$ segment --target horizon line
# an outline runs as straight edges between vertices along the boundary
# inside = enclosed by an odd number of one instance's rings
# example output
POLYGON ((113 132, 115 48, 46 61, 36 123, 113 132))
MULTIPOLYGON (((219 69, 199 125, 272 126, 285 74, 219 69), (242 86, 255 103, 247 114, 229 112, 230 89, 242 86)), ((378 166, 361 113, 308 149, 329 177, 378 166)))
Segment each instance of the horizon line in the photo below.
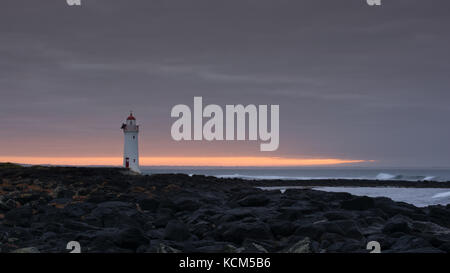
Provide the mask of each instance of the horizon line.
MULTIPOLYGON (((285 167, 330 166, 341 166, 351 164, 375 162, 372 160, 360 160, 332 158, 298 158, 276 157, 266 157, 246 156, 228 157, 224 156, 200 157, 165 156, 160 157, 143 157, 139 158, 141 167, 285 167)), ((27 165, 55 165, 78 166, 122 166, 123 157, 58 157, 14 156, 8 157, 0 156, 0 162, 9 162, 27 165)))

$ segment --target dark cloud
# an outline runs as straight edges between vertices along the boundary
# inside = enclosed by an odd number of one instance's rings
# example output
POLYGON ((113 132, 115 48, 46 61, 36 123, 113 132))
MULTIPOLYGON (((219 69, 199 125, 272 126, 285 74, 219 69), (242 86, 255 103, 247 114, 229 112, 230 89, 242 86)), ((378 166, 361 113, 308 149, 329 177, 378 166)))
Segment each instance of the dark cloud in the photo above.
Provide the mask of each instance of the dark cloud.
POLYGON ((445 123, 450 113, 450 91, 449 18, 450 2, 443 0, 407 0, 383 1, 383 7, 368 7, 363 0, 336 1, 328 0, 196 0, 190 1, 168 0, 83 0, 83 7, 67 7, 64 0, 29 1, 25 0, 5 0, 0 11, 0 125, 0 153, 6 155, 120 155, 122 138, 118 126, 130 109, 135 110, 143 126, 142 147, 144 155, 182 154, 196 155, 200 152, 206 155, 259 154, 258 143, 223 144, 213 143, 173 143, 170 137, 170 108, 179 103, 192 104, 193 95, 203 95, 205 103, 281 104, 281 146, 274 155, 289 156, 329 156, 379 160, 382 165, 444 166, 450 164, 450 127, 445 123))

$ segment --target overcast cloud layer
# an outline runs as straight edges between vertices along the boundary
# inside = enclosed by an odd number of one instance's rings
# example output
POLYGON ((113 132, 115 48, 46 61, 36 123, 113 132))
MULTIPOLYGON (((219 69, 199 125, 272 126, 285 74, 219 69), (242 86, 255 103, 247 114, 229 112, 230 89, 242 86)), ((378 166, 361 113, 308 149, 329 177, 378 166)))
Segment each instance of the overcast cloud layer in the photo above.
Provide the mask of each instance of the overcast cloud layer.
POLYGON ((0 156, 120 156, 122 151, 122 134, 119 126, 130 110, 134 110, 141 126, 141 156, 181 155, 197 156, 202 155, 254 155, 300 157, 331 157, 376 160, 378 166, 450 166, 450 52, 450 2, 446 0, 385 0, 382 7, 368 7, 363 0, 191 0, 83 0, 83 7, 68 7, 64 0, 31 1, 27 0, 2 0, 0 12, 0 156), (204 104, 280 104, 280 149, 272 153, 260 153, 258 142, 224 143, 173 142, 170 135, 170 111, 172 106, 180 103, 192 105, 194 96, 203 96, 204 104))

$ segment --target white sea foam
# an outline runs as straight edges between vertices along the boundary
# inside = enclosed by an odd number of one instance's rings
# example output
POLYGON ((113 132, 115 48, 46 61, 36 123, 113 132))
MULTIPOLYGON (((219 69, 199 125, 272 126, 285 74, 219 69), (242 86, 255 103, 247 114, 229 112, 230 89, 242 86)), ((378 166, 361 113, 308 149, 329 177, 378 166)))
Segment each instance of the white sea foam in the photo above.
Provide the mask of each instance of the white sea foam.
POLYGON ((374 176, 323 176, 286 176, 264 175, 248 175, 236 173, 234 174, 226 174, 214 175, 215 177, 232 179, 237 178, 247 180, 380 180, 385 181, 390 180, 413 181, 439 181, 442 180, 435 176, 415 175, 389 174, 391 173, 379 173, 374 176))
POLYGON ((236 174, 232 174, 230 175, 215 175, 215 177, 222 178, 227 178, 231 179, 236 178, 247 180, 320 180, 339 179, 364 179, 366 178, 350 177, 316 177, 294 176, 281 176, 259 175, 246 175, 236 174))
POLYGON ((441 198, 450 197, 450 191, 446 192, 438 193, 431 197, 434 198, 441 198))
POLYGON ((375 178, 375 179, 382 180, 391 180, 396 178, 396 175, 394 175, 387 173, 379 173, 375 178))
MULTIPOLYGON (((450 193, 448 189, 436 188, 396 188, 374 187, 313 187, 313 189, 330 192, 347 192, 354 195, 374 197, 387 197, 392 199, 395 201, 406 202, 419 207, 425 207, 431 205, 446 205, 450 203, 450 198, 444 198, 446 197, 450 197, 450 193)), ((267 190, 277 190, 283 193, 289 189, 302 189, 310 187, 292 186, 284 186, 286 187, 277 186, 275 187, 260 187, 260 189, 267 190)))

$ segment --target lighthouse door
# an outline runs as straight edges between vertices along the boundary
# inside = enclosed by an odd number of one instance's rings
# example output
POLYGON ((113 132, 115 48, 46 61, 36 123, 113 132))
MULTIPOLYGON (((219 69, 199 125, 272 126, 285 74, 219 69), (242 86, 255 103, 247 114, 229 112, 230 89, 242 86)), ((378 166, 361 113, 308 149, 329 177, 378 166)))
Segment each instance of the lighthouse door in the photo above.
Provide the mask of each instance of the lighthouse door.
POLYGON ((126 165, 125 163, 127 169, 128 167, 129 169, 129 159, 127 156, 126 161, 126 165))

